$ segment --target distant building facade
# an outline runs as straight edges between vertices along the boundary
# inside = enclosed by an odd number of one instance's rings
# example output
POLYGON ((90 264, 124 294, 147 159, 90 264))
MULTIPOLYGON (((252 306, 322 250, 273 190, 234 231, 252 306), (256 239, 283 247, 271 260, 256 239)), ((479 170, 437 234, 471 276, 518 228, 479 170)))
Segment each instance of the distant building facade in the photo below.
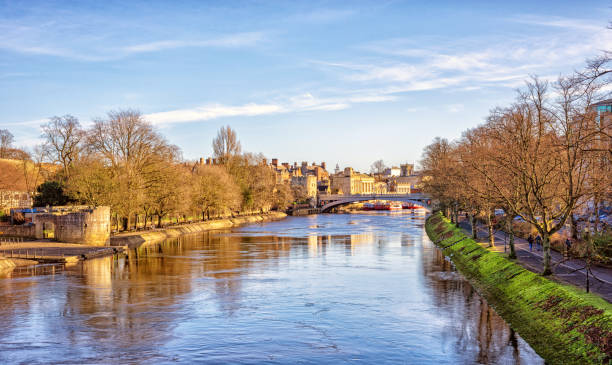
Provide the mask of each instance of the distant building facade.
POLYGON ((295 185, 300 186, 304 188, 308 197, 311 198, 316 198, 318 193, 317 178, 313 175, 307 175, 305 176, 295 176, 291 178, 291 185, 295 185))
POLYGON ((356 172, 350 167, 346 167, 344 171, 331 176, 331 192, 341 194, 372 194, 375 190, 375 180, 373 176, 356 172))
POLYGON ((594 104, 593 105, 594 108, 597 113, 597 119, 598 123, 601 123, 605 120, 603 119, 612 118, 612 99, 607 99, 594 104))
POLYGON ((16 208, 31 208, 33 204, 32 195, 26 192, 16 191, 6 191, 0 190, 0 212, 5 214, 9 214, 10 210, 16 208))

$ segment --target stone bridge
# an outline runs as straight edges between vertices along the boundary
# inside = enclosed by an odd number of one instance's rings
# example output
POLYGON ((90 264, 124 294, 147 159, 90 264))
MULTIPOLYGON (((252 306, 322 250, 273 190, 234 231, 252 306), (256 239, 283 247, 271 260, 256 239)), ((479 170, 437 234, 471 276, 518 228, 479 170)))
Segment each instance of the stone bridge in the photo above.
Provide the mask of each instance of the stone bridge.
POLYGON ((395 201, 410 202, 416 205, 420 206, 429 211, 431 211, 431 199, 428 195, 420 193, 413 193, 409 194, 367 194, 347 195, 331 194, 319 195, 319 206, 322 212, 326 212, 335 207, 352 203, 373 200, 388 200, 395 201))

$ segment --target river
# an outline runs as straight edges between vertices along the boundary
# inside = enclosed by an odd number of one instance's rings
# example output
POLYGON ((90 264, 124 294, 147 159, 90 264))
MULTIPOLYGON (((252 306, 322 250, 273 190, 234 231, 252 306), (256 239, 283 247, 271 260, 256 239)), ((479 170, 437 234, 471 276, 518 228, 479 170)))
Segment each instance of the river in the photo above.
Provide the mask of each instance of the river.
POLYGON ((402 213, 335 214, 300 217, 224 230, 189 235, 133 250, 127 255, 88 260, 71 267, 41 266, 20 269, 0 280, 0 363, 217 363, 307 363, 506 364, 536 364, 544 362, 519 335, 515 333, 454 269, 427 237, 424 228, 424 215, 402 213))

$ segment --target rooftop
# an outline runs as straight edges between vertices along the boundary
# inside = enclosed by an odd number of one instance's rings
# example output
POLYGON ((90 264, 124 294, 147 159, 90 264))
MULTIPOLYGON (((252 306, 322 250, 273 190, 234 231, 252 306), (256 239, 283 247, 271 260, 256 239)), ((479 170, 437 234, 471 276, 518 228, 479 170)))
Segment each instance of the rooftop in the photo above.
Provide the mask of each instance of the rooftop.
POLYGON ((612 99, 607 99, 593 104, 593 106, 597 106, 612 105, 612 99))

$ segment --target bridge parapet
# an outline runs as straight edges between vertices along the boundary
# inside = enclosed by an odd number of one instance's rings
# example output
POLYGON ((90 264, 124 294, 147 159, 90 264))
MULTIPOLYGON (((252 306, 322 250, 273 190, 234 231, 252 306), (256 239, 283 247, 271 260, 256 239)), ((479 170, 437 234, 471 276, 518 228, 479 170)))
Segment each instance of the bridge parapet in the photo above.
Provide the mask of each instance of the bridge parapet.
POLYGON ((319 195, 319 200, 322 201, 345 200, 346 199, 357 199, 380 200, 388 200, 400 198, 408 198, 417 200, 424 199, 431 199, 428 195, 421 193, 413 193, 409 194, 354 194, 350 195, 336 194, 327 194, 319 195))
POLYGON ((371 200, 390 200, 412 202, 430 211, 430 201, 431 199, 428 195, 420 193, 415 193, 413 194, 357 194, 349 195, 331 194, 319 195, 319 204, 322 212, 326 212, 335 207, 356 202, 359 202, 371 200))

